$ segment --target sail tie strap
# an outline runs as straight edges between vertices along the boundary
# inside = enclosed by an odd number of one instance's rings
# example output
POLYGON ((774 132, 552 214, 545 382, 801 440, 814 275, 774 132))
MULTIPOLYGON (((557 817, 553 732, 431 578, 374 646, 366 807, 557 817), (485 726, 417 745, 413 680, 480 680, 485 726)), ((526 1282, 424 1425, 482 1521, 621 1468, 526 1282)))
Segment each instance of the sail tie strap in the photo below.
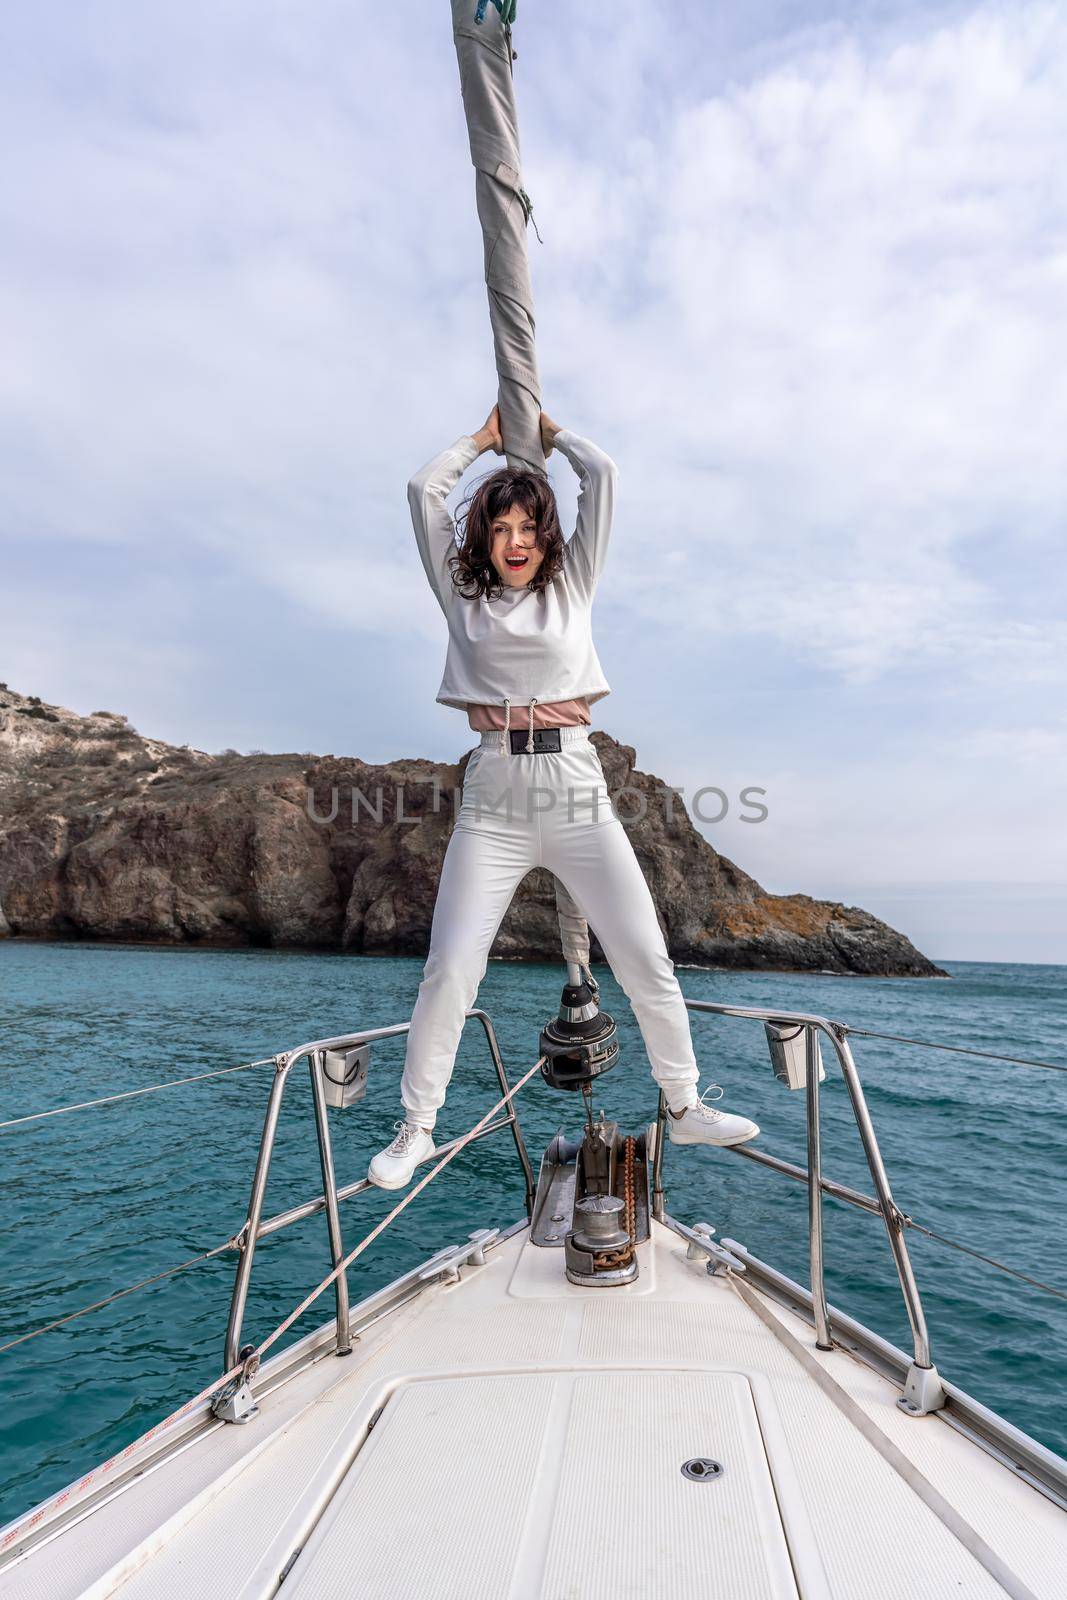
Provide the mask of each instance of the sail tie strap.
MULTIPOLYGON (((491 0, 500 15, 502 24, 505 28, 509 28, 514 23, 517 10, 517 0, 491 0)), ((475 14, 475 22, 480 25, 484 22, 489 0, 479 0, 475 14)))

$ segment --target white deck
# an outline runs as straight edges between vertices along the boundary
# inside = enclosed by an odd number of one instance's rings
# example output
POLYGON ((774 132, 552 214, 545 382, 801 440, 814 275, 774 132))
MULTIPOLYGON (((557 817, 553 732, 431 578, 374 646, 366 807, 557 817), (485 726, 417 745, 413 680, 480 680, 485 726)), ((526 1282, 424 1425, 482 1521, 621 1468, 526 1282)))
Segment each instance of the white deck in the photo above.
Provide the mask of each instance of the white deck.
POLYGON ((817 1353, 809 1325, 744 1284, 708 1276, 677 1235, 655 1224, 638 1284, 626 1289, 577 1289, 564 1280, 562 1250, 535 1249, 524 1232, 502 1242, 454 1286, 435 1285, 369 1330, 346 1360, 327 1353, 266 1393, 259 1416, 244 1427, 203 1423, 185 1445, 0 1576, 0 1600, 59 1600, 116 1595, 122 1600, 254 1600, 280 1592, 307 1600, 615 1600, 752 1599, 913 1600, 1062 1599, 1067 1569, 1067 1516, 939 1418, 909 1419, 895 1406, 895 1387, 845 1351, 817 1353), (695 1483, 681 1476, 681 1462, 697 1455, 723 1462, 721 1478, 695 1483))

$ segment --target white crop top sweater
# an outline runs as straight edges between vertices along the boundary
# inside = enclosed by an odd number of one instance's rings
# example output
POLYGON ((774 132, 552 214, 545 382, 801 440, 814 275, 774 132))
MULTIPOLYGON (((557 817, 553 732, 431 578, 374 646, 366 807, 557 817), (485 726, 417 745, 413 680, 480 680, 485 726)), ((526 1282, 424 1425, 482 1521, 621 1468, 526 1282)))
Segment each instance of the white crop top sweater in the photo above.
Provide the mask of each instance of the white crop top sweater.
POLYGON ((459 709, 481 704, 524 706, 583 698, 590 704, 610 693, 591 638, 591 606, 609 543, 617 470, 613 461, 593 444, 566 429, 558 431, 554 444, 567 458, 581 479, 577 519, 560 573, 539 592, 526 585, 508 588, 497 598, 466 598, 453 587, 449 558, 457 549, 455 526, 445 503, 466 468, 479 456, 478 446, 468 434, 437 456, 410 480, 408 495, 418 548, 427 576, 447 620, 449 636, 444 674, 436 700, 459 709))

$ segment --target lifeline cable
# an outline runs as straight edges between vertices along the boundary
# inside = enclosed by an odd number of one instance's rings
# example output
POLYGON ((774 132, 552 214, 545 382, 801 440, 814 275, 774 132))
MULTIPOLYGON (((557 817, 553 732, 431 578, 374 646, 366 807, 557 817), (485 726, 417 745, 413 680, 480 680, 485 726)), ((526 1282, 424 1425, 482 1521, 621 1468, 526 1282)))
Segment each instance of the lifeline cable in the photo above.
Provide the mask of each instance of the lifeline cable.
POLYGON ((1067 1300, 1067 1291, 1046 1283, 956 1240, 940 1234, 906 1215, 904 1221, 906 1225, 942 1244, 951 1247, 1027 1284, 1063 1300, 1067 1300))
POLYGON ((105 1298, 14 1338, 0 1345, 0 1354, 99 1309, 103 1308, 136 1291, 181 1272, 201 1262, 215 1257, 228 1250, 239 1248, 239 1237, 234 1237, 222 1244, 115 1292, 105 1298))
MULTIPOLYGON (((911 1228, 940 1243, 953 1248, 1035 1288, 1061 1299, 1067 1300, 1067 1291, 1038 1279, 997 1259, 983 1253, 970 1246, 943 1235, 916 1220, 910 1215, 896 1208, 901 1223, 904 1227, 911 1228)), ((848 1205, 852 1205, 867 1216, 881 1216, 882 1212, 876 1201, 870 1200, 868 1205, 860 1206, 856 1200, 827 1186, 828 1179, 823 1178, 821 1188, 826 1198, 848 1205)), ((793 1169, 788 1175, 799 1176, 802 1169, 793 1169)), ((747 1154, 743 1149, 737 1149, 731 1153, 740 1155, 747 1154)), ((801 1180, 807 1187, 808 1179, 805 1173, 801 1180)))
POLYGON ((1005 1055, 973 1048, 955 1046, 940 1042, 918 1039, 854 1027, 847 1024, 834 1024, 844 1033, 851 1036, 865 1037, 884 1040, 1008 1063, 1067 1073, 1067 1065, 1005 1055))
POLYGON ((263 1066, 274 1064, 274 1057, 187 1077, 101 1097, 87 1102, 77 1103, 41 1112, 13 1118, 0 1123, 0 1130, 41 1120, 63 1114, 145 1095, 174 1087, 263 1066))
MULTIPOLYGON (((228 1251, 241 1249, 245 1228, 238 1234, 218 1245, 178 1264, 111 1293, 104 1298, 20 1335, 0 1346, 0 1355, 17 1345, 33 1339, 99 1309, 103 1309, 127 1295, 177 1274, 195 1265, 228 1251)), ((494 1132, 509 1126, 509 1122, 506 1118, 482 1130, 482 1134, 494 1132)), ((457 1144, 457 1139, 437 1148, 442 1155, 457 1144)), ((342 1191, 338 1191, 338 1200, 350 1197, 342 1191)), ((324 1207, 325 1201, 321 1196, 320 1201, 324 1207)))
MULTIPOLYGON (((0 1122, 0 1130, 43 1120, 58 1115, 133 1098, 171 1088, 272 1064, 275 1058, 265 1059, 102 1097, 91 1101, 73 1104, 0 1122)), ((854 1027, 843 1023, 834 1025, 847 1035, 882 1040, 1024 1066, 1067 1073, 1067 1065, 1011 1056, 938 1042, 918 1039, 854 1027)))
MULTIPOLYGON (((1028 1285, 1058 1298, 1067 1300, 1067 1291, 1038 1279, 1010 1265, 983 1253, 970 1246, 941 1234, 916 1220, 907 1213, 899 1212, 899 1219, 903 1226, 913 1229, 940 1243, 972 1257, 1028 1285)), ((825 1187, 825 1179, 822 1190, 826 1197, 842 1204, 857 1204, 845 1197, 825 1187)), ((857 1206, 865 1215, 872 1216, 881 1215, 880 1210, 857 1206)))

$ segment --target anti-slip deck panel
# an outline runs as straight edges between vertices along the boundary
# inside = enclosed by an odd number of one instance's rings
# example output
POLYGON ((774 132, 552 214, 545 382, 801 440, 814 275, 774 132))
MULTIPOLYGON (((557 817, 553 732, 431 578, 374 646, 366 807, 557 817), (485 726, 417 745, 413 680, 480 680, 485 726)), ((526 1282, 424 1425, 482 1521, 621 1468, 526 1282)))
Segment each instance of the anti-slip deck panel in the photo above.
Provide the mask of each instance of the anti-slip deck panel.
POLYGON ((445 1600, 608 1600, 672 1600, 685 1591, 709 1600, 796 1600, 797 1592, 750 1386, 741 1374, 620 1373, 462 1378, 413 1382, 393 1398, 285 1582, 285 1594, 311 1600, 408 1600, 417 1593, 445 1600), (689 1477, 681 1469, 691 1461, 712 1461, 723 1470, 691 1468, 689 1477))

